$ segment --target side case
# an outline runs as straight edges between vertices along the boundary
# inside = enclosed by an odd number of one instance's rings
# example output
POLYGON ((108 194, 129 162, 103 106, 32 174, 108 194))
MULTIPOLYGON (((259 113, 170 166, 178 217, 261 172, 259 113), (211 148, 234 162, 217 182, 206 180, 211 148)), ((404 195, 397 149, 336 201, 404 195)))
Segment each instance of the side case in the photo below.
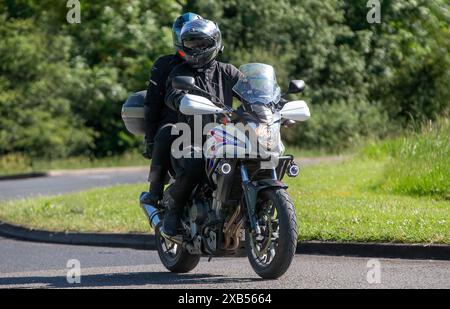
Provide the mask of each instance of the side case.
POLYGON ((145 135, 144 108, 145 99, 147 91, 140 91, 130 96, 127 100, 123 105, 121 114, 123 120, 126 127, 129 132, 135 135, 145 135))

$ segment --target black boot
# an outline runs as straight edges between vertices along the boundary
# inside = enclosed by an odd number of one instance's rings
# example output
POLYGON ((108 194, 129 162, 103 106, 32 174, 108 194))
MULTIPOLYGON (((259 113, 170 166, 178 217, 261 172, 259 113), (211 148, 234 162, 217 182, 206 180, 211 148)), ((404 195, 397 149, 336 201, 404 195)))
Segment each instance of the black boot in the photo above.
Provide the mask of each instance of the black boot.
POLYGON ((163 231, 166 235, 174 237, 179 233, 177 232, 180 221, 181 214, 182 210, 182 206, 177 205, 174 200, 170 197, 168 197, 168 198, 164 200, 165 206, 167 210, 164 217, 163 227, 163 231))
POLYGON ((141 204, 145 204, 153 206, 153 207, 160 208, 160 205, 161 197, 151 193, 147 192, 142 194, 140 199, 141 203, 141 204))

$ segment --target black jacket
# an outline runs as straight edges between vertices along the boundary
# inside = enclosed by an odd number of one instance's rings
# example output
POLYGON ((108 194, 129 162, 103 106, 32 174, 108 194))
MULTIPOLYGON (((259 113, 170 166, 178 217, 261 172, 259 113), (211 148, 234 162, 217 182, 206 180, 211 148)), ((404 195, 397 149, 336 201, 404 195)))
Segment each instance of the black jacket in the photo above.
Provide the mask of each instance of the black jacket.
MULTIPOLYGON (((233 91, 232 89, 241 76, 241 72, 234 66, 230 64, 222 63, 217 61, 213 61, 205 69, 194 69, 184 62, 174 68, 167 79, 167 87, 165 101, 168 106, 173 110, 178 112, 181 100, 185 94, 183 91, 177 90, 172 87, 172 78, 176 76, 190 76, 195 78, 197 86, 213 94, 219 98, 228 106, 232 106, 233 98, 233 91)), ((193 117, 179 114, 179 121, 190 124, 193 117)), ((203 125, 214 121, 214 116, 203 116, 203 125)), ((204 94, 194 92, 193 93, 204 97, 204 94)), ((210 98, 213 102, 216 99, 210 98)))
POLYGON ((154 63, 149 81, 147 93, 145 101, 145 126, 146 142, 150 144, 153 143, 157 132, 160 127, 168 123, 176 123, 178 119, 177 113, 168 108, 164 102, 166 91, 166 81, 171 71, 183 61, 178 55, 167 55, 161 57, 154 63))

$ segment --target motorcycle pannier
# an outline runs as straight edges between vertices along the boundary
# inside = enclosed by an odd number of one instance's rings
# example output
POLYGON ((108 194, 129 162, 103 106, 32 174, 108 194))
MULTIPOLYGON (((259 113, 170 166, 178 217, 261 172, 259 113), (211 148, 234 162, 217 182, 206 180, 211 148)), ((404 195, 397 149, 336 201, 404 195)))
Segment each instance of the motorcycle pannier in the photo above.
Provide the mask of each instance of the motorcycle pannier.
POLYGON ((121 115, 126 127, 129 132, 135 135, 141 135, 145 134, 144 111, 144 107, 145 99, 147 91, 140 91, 130 96, 127 100, 123 105, 121 115))

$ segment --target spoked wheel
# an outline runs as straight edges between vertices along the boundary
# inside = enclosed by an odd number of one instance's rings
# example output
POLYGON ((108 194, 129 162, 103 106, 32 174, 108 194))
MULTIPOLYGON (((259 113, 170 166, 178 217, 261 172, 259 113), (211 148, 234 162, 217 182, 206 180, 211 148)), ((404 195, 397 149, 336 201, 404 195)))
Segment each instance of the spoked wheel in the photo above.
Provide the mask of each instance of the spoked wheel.
POLYGON ((256 208, 256 211, 261 232, 259 235, 252 233, 246 232, 246 249, 249 260, 255 272, 261 277, 265 279, 276 279, 282 276, 287 270, 291 263, 295 253, 297 241, 297 226, 294 206, 288 193, 283 189, 272 189, 261 191, 256 208))
POLYGON ((189 272, 195 268, 198 264, 200 260, 200 255, 195 255, 189 254, 189 252, 181 246, 162 237, 159 231, 159 225, 155 230, 156 243, 158 254, 163 265, 170 271, 176 273, 185 273, 189 272))

